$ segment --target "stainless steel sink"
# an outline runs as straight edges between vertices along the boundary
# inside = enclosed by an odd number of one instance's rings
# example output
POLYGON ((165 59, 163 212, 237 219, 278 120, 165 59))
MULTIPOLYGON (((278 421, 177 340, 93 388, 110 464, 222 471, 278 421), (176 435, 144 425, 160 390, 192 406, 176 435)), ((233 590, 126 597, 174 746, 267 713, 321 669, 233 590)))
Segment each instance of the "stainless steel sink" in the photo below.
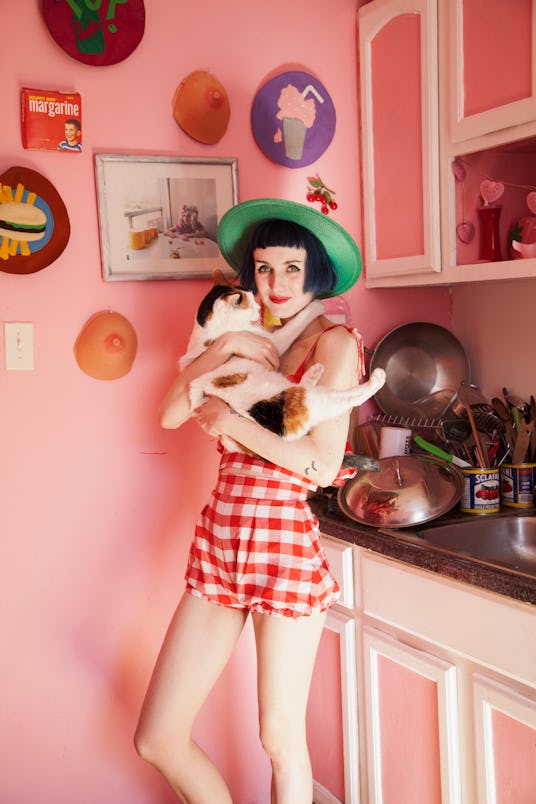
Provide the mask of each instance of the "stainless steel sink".
POLYGON ((437 520, 409 530, 401 530, 387 529, 383 531, 403 541, 424 546, 429 549, 443 553, 469 559, 478 563, 536 579, 536 512, 502 513, 496 515, 460 516, 450 520, 437 520))

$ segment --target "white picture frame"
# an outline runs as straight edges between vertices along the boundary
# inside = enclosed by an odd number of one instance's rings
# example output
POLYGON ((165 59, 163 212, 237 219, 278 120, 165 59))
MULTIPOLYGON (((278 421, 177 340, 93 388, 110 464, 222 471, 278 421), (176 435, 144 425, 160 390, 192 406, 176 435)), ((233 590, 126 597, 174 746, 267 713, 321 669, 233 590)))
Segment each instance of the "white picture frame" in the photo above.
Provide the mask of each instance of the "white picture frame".
POLYGON ((217 227, 223 214, 238 202, 237 158, 211 158, 109 154, 95 154, 95 165, 103 277, 105 281, 167 280, 211 277, 215 269, 229 270, 217 244, 217 227))

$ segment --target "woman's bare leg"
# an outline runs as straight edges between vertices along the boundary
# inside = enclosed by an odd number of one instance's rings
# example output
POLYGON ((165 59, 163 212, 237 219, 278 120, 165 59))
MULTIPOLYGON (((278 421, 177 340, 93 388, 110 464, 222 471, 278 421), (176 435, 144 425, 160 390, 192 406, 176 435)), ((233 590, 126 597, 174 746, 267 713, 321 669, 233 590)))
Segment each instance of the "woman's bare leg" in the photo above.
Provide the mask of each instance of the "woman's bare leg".
POLYGON ((316 654, 325 619, 325 613, 295 619, 264 614, 253 614, 257 648, 259 708, 261 740, 272 764, 272 804, 311 804, 313 795, 312 774, 306 736, 306 709, 312 673, 316 654))
POLYGON ((206 755, 193 740, 191 734, 195 717, 228 660, 241 632, 248 612, 220 606, 186 593, 179 604, 170 625, 155 668, 143 706, 135 738, 137 752, 160 771, 184 804, 232 804, 231 796, 219 772, 206 755))

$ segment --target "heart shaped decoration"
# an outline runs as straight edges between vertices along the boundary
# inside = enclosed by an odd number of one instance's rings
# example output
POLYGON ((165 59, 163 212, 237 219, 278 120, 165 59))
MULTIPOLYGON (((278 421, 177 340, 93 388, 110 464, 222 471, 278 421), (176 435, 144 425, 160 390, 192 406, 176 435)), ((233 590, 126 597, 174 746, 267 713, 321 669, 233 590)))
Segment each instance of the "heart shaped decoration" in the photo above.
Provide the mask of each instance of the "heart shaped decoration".
POLYGON ((504 193, 504 184, 501 182, 495 182, 491 180, 484 180, 480 185, 480 192, 482 197, 486 203, 493 203, 499 199, 504 193))
POLYGON ((469 243, 473 240, 475 232, 475 228, 473 224, 469 222, 463 222, 458 225, 456 229, 457 235, 460 241, 465 244, 469 243))
POLYGON ((529 209, 535 216, 536 214, 536 192, 529 192, 526 198, 526 202, 529 209))

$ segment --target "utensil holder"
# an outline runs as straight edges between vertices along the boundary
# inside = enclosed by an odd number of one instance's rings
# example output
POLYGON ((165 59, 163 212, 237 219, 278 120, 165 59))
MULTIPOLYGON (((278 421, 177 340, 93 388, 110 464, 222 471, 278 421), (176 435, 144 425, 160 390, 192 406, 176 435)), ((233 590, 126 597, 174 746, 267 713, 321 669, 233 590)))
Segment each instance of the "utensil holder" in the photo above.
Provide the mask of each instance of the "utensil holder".
POLYGON ((534 494, 536 487, 536 463, 507 464, 503 463, 501 467, 500 476, 501 500, 502 504, 506 506, 525 508, 532 508, 534 505, 534 494))
POLYGON ((464 489, 460 503, 460 511, 473 514, 492 514, 500 511, 500 470, 496 468, 465 468, 461 470, 464 477, 464 489))

